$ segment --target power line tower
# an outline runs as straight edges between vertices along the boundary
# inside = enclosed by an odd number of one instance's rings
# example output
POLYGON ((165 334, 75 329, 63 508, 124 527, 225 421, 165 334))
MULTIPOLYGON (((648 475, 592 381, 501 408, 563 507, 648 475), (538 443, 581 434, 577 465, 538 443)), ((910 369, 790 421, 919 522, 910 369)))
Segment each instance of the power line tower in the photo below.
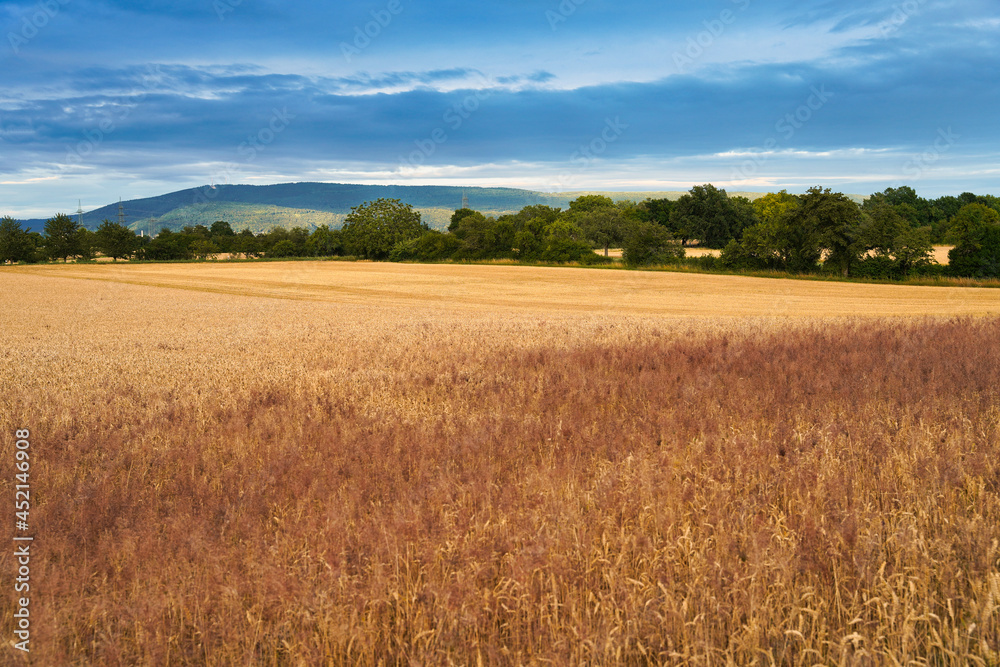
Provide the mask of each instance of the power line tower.
POLYGON ((125 214, 121 198, 120 199, 118 209, 118 224, 125 227, 126 221, 125 214))

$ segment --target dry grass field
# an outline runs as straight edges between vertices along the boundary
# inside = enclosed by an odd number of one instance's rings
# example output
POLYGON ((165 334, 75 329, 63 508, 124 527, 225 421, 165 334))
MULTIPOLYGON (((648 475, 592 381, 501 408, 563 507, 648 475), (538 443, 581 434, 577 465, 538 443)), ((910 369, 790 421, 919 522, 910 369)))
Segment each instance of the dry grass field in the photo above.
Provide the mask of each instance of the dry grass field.
POLYGON ((143 264, 47 265, 10 267, 4 275, 76 278, 119 284, 177 288, 185 290, 340 304, 395 306, 423 310, 431 308, 490 316, 511 312, 548 317, 583 314, 608 317, 647 316, 721 317, 792 316, 802 317, 1000 315, 1000 290, 989 288, 957 288, 822 282, 701 274, 501 265, 487 266, 301 261, 236 264, 143 264))
MULTIPOLYGON (((259 264, 99 265, 0 268, 0 420, 3 458, 13 463, 13 429, 32 431, 31 660, 6 645, 2 664, 99 665, 852 664, 998 665, 1000 637, 1000 290, 809 282, 684 274, 517 267, 284 262, 259 264)), ((0 633, 8 642, 16 594, 8 583, 0 601, 0 633)), ((10 548, 0 551, 0 581, 11 582, 17 564, 10 548)), ((4 464, 0 495, 13 499, 13 464, 4 464)))

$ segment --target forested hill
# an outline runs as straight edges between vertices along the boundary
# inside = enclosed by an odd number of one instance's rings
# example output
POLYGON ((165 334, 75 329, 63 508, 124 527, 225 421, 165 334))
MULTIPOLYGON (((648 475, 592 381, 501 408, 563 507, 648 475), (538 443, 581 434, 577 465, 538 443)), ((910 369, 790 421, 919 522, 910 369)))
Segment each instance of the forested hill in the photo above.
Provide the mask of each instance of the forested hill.
MULTIPOLYGON (((338 226, 352 207, 380 198, 395 198, 412 205, 432 227, 444 228, 453 210, 461 207, 463 195, 467 197, 470 208, 486 213, 512 212, 534 203, 566 208, 570 202, 582 194, 604 194, 616 200, 642 201, 647 198, 679 198, 684 192, 583 192, 546 193, 520 189, 442 186, 366 185, 322 183, 289 183, 272 185, 222 185, 193 188, 149 198, 122 201, 122 205, 128 226, 135 230, 157 231, 162 227, 178 229, 186 225, 210 224, 216 220, 226 220, 236 229, 249 228, 257 233, 276 226, 289 228, 299 226, 310 228, 323 224, 338 226)), ((118 220, 119 202, 82 213, 82 224, 93 231, 105 219, 118 220)), ((41 231, 45 220, 22 220, 26 227, 41 231)), ((731 193, 757 197, 760 193, 731 193)))

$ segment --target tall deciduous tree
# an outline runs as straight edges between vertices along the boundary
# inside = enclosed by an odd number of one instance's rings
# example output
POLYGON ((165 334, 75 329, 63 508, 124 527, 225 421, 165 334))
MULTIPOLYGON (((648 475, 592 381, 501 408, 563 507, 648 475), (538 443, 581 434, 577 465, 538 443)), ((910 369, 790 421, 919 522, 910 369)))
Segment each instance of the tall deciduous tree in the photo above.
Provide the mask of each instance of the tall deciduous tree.
POLYGON ((957 244, 949 253, 949 270, 953 275, 972 277, 1000 277, 1000 215, 996 210, 978 202, 963 206, 951 222, 949 235, 957 244))
POLYGON ((683 195, 675 204, 671 212, 670 223, 685 244, 692 239, 696 239, 704 246, 712 248, 723 248, 730 240, 739 238, 744 229, 757 222, 755 213, 746 200, 738 202, 731 199, 725 190, 721 190, 710 184, 694 186, 688 194, 683 195))
POLYGON ((860 223, 861 215, 860 206, 841 193, 833 193, 829 188, 813 187, 801 199, 801 205, 792 212, 792 217, 795 224, 813 232, 819 245, 826 253, 826 263, 836 267, 844 277, 849 275, 850 265, 858 260, 855 235, 860 223))
POLYGON ((96 231, 96 246, 101 253, 115 261, 122 258, 127 259, 134 254, 138 246, 138 239, 133 231, 121 224, 104 219, 96 231))
POLYGON ((381 198, 371 202, 367 202, 353 208, 346 218, 342 229, 346 243, 351 253, 363 258, 377 260, 386 260, 397 243, 418 237, 429 228, 421 222, 420 214, 412 209, 412 205, 404 204, 399 200, 381 198))
POLYGON ((79 252, 79 236, 78 231, 80 227, 77 222, 67 215, 61 213, 45 221, 44 232, 46 254, 53 259, 61 258, 66 262, 70 256, 76 256, 79 252))
POLYGON ((772 223, 776 221, 791 210, 798 207, 799 203, 799 199, 795 195, 789 194, 785 189, 777 193, 769 193, 753 201, 752 205, 760 222, 765 223, 772 223))
POLYGON ((927 226, 914 228, 909 220, 898 212, 899 207, 906 204, 892 206, 883 202, 865 210, 855 237, 855 249, 864 266, 880 262, 888 268, 892 277, 903 278, 916 267, 930 264, 932 252, 931 229, 927 226))
POLYGON ((586 236, 582 229, 566 220, 558 220, 546 226, 544 231, 545 239, 541 257, 542 261, 565 262, 581 261, 594 256, 591 246, 586 240, 586 236))
POLYGON ((236 235, 230 224, 226 221, 214 221, 209 230, 212 237, 221 236, 231 237, 236 235))
POLYGON ((674 206, 674 202, 668 199, 653 199, 649 198, 640 203, 636 206, 639 219, 644 221, 656 223, 667 228, 676 236, 675 230, 671 229, 670 224, 670 214, 674 206))
POLYGON ((610 246, 618 247, 625 239, 625 217, 619 207, 603 205, 577 214, 573 220, 584 232, 589 240, 595 245, 604 249, 604 256, 608 256, 610 246))
POLYGON ((878 257, 892 257, 896 246, 896 239, 911 227, 909 221, 904 218, 890 205, 883 203, 870 208, 866 211, 857 234, 856 241, 860 254, 872 253, 878 257))
POLYGON ((466 208, 462 208, 456 210, 451 217, 448 231, 454 232, 462 220, 467 217, 478 214, 478 212, 472 209, 466 208))
POLYGON ((603 195, 583 195, 570 202, 567 213, 572 214, 581 214, 608 207, 614 207, 614 203, 612 199, 603 195))
POLYGON ((24 261, 32 261, 35 248, 29 233, 21 227, 20 223, 8 215, 0 221, 0 264, 9 261, 13 263, 24 261))

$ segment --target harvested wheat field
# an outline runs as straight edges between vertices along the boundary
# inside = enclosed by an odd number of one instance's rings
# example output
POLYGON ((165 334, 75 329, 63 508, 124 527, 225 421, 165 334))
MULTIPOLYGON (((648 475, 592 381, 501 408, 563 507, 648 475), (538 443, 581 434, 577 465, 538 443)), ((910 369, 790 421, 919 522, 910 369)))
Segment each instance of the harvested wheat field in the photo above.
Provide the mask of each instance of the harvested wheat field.
POLYGON ((362 304, 411 308, 443 308, 457 312, 537 314, 547 316, 587 313, 604 316, 808 316, 851 316, 1000 315, 1000 290, 993 288, 956 288, 826 282, 698 274, 546 267, 440 265, 305 261, 238 264, 50 265, 9 268, 11 274, 72 278, 248 296, 259 296, 342 304, 362 304))
MULTIPOLYGON (((3 647, 4 664, 422 665, 515 664, 882 664, 997 665, 1000 634, 1000 291, 812 282, 601 270, 291 262, 258 264, 110 265, 0 268, 0 416, 5 460, 14 461, 14 428, 31 430, 31 654, 3 647)), ((9 640, 16 597, 11 585, 0 598, 5 643, 9 640)), ((4 582, 18 570, 12 548, 0 552, 4 582)), ((12 464, 1 479, 5 499, 15 496, 12 464)))

